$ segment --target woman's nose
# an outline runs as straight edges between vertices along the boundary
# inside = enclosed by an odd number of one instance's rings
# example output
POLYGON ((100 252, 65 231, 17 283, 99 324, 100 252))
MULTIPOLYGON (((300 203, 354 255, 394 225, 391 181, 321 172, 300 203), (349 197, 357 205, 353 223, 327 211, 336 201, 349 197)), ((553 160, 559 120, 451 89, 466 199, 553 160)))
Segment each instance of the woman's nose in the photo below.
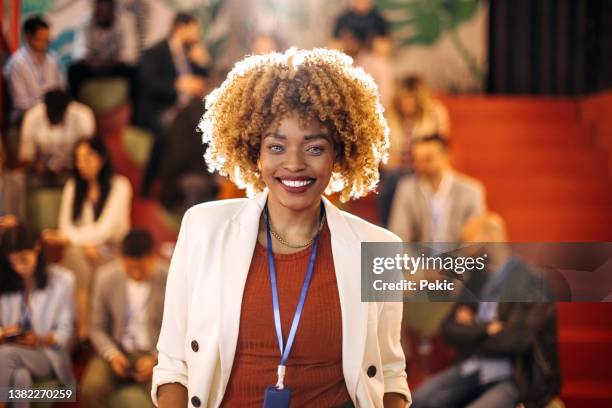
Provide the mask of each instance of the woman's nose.
POLYGON ((292 151, 294 152, 289 151, 285 157, 284 166, 287 170, 295 172, 304 169, 305 165, 304 157, 302 153, 298 151, 292 151))

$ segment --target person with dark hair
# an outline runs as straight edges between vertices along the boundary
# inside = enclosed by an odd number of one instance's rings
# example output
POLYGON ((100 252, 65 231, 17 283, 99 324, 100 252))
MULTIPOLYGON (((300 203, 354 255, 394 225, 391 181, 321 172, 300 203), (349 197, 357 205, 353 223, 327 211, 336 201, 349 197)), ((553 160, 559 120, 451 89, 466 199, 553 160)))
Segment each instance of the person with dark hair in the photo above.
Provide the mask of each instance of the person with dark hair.
POLYGON ((70 175, 72 167, 72 152, 76 141, 82 138, 91 138, 95 131, 95 121, 93 111, 87 106, 75 101, 71 101, 69 95, 61 89, 54 89, 44 95, 43 102, 36 105, 25 113, 21 131, 19 158, 23 165, 31 170, 34 177, 34 185, 53 186, 62 186, 70 175))
POLYGON ((351 0, 348 10, 337 19, 333 30, 333 38, 331 47, 342 50, 354 59, 356 65, 362 68, 373 77, 378 86, 382 105, 386 110, 390 109, 393 89, 394 75, 389 58, 391 51, 391 43, 388 33, 387 24, 376 8, 373 0, 351 0))
POLYGON ((48 51, 50 40, 50 26, 40 15, 28 17, 23 24, 23 32, 25 39, 24 45, 12 55, 6 66, 5 73, 11 97, 13 109, 10 116, 10 120, 15 123, 20 121, 24 112, 38 103, 48 90, 64 86, 65 81, 58 64, 57 58, 48 51))
POLYGON ((130 97, 133 110, 136 108, 138 88, 137 77, 137 68, 129 63, 134 63, 137 57, 137 51, 130 48, 126 40, 125 26, 121 24, 115 9, 116 5, 115 0, 95 0, 92 16, 82 29, 77 32, 72 55, 73 61, 68 70, 68 79, 72 96, 78 98, 80 88, 83 82, 90 78, 101 77, 123 77, 130 83, 130 97))
POLYGON ((41 251, 39 236, 22 225, 18 225, 5 231, 0 238, 0 388, 21 389, 31 387, 34 379, 53 375, 65 386, 75 390, 75 381, 68 351, 68 347, 73 337, 74 317, 73 295, 74 287, 74 279, 71 273, 60 266, 47 263, 41 251))
POLYGON ((390 129, 390 141, 389 162, 384 166, 379 190, 378 205, 381 220, 383 225, 387 225, 390 214, 393 199, 399 180, 403 177, 413 172, 412 160, 410 152, 412 140, 436 134, 448 139, 450 135, 450 125, 448 112, 445 106, 438 100, 433 98, 429 89, 424 79, 415 75, 403 77, 397 83, 395 89, 391 108, 385 113, 390 129))
POLYGON ((179 110, 188 104, 191 99, 201 99, 207 89, 205 79, 208 74, 209 57, 207 51, 199 41, 200 26, 198 21, 191 15, 180 13, 174 19, 169 37, 161 41, 143 53, 139 66, 141 85, 138 119, 139 125, 151 131, 154 137, 154 143, 144 177, 141 194, 145 196, 149 195, 152 182, 157 176, 164 148, 166 132, 179 110))
POLYGON ((78 319, 78 333, 80 339, 86 338, 88 327, 88 302, 92 278, 95 270, 103 263, 113 258, 121 241, 130 228, 132 189, 130 182, 126 177, 114 173, 109 155, 103 141, 99 136, 92 139, 81 139, 75 145, 73 157, 74 161, 73 174, 64 187, 61 203, 59 219, 59 231, 45 231, 45 239, 66 245, 63 263, 76 273, 77 301, 79 314, 78 319))
POLYGON ((123 239, 120 258, 103 266, 97 271, 93 294, 93 303, 91 323, 91 340, 97 353, 87 366, 81 384, 81 395, 84 405, 91 408, 106 407, 111 394, 120 384, 133 383, 143 384, 142 395, 144 400, 150 400, 148 393, 151 382, 152 370, 157 360, 155 346, 161 325, 167 268, 155 255, 153 238, 147 230, 134 229, 123 239))
POLYGON ((398 235, 405 242, 455 242, 460 238, 463 227, 469 218, 484 213, 486 207, 484 186, 479 182, 452 169, 448 158, 448 140, 438 134, 412 140, 411 153, 415 174, 406 176, 400 180, 394 195, 389 222, 389 229, 398 235))

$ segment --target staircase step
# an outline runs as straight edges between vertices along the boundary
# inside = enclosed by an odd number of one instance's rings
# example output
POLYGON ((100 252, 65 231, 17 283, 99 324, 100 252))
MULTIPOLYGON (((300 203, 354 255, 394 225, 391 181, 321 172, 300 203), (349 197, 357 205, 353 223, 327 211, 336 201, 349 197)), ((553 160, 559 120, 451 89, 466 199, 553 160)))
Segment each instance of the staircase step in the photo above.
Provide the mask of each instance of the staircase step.
POLYGON ((498 211, 507 222, 510 240, 514 242, 569 242, 612 241, 612 213, 608 211, 601 211, 594 213, 588 210, 579 211, 575 210, 528 208, 513 208, 511 204, 509 207, 497 207, 491 206, 491 210, 498 211))
POLYGON ((562 123, 554 122, 550 123, 542 123, 520 122, 510 125, 502 121, 488 122, 476 122, 457 123, 453 122, 452 127, 451 144, 459 148, 468 150, 478 147, 486 147, 490 149, 498 149, 508 147, 515 147, 526 148, 532 146, 562 146, 572 148, 578 148, 587 142, 580 137, 581 129, 573 122, 562 123))
POLYGON ((562 391, 562 399, 567 408, 580 408, 584 407, 595 408, 609 408, 612 404, 612 389, 609 382, 605 381, 579 380, 569 380, 563 382, 562 391))
POLYGON ((600 327, 578 326, 561 325, 559 331, 559 353, 563 356, 572 356, 562 360, 561 369, 563 374, 563 378, 569 380, 607 380, 612 385, 612 371, 607 364, 601 364, 602 361, 612 362, 612 350, 609 345, 612 344, 612 329, 600 327))
POLYGON ((477 120, 484 118, 489 118, 493 116, 508 119, 519 118, 523 119, 528 118, 555 118, 561 120, 573 120, 578 118, 578 105, 575 101, 570 99, 552 98, 512 97, 504 96, 447 96, 441 98, 449 110, 451 118, 473 118, 477 120))
POLYGON ((462 150, 457 152, 457 156, 453 161, 457 167, 470 174, 476 174, 484 172, 502 177, 509 174, 525 175, 526 177, 537 176, 545 174, 556 174, 560 177, 571 174, 589 175, 593 177, 606 174, 607 158, 605 152, 584 149, 578 150, 539 149, 535 150, 505 149, 494 154, 490 151, 478 150, 462 150))
POLYGON ((572 327, 576 326, 588 328, 589 327, 603 327, 612 328, 612 303, 584 303, 558 303, 558 320, 560 326, 572 327))
POLYGON ((612 185, 598 180, 589 180, 577 177, 570 178, 546 177, 523 178, 515 176, 501 180, 497 180, 489 175, 477 178, 486 186, 489 205, 493 205, 493 197, 501 203, 508 202, 535 206, 565 208, 569 206, 592 205, 601 205, 612 204, 612 185))

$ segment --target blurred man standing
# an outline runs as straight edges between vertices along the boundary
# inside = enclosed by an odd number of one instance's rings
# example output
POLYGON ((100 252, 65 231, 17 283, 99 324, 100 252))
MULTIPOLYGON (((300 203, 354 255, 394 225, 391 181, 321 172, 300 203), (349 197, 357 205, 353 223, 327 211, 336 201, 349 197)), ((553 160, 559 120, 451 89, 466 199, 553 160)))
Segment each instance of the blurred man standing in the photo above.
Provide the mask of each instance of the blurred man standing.
POLYGON ((459 240, 465 223, 472 217, 483 213, 486 209, 484 187, 481 183, 452 169, 449 161, 447 140, 439 135, 433 135, 413 140, 411 150, 415 175, 406 176, 399 183, 393 201, 389 224, 389 229, 398 235, 406 242, 455 242, 459 240))
POLYGON ((165 132, 179 110, 187 105, 192 98, 200 98, 204 95, 206 87, 205 78, 208 74, 209 56, 205 48, 199 41, 200 29, 198 22, 195 17, 181 13, 176 16, 172 25, 170 36, 144 52, 139 66, 141 85, 139 112, 139 124, 153 133, 155 138, 150 160, 144 176, 142 188, 142 194, 146 196, 150 193, 151 184, 157 175, 163 149, 165 132))
POLYGON ((42 97, 48 90, 56 88, 63 88, 65 81, 63 75, 60 71, 56 57, 49 52, 50 36, 50 25, 40 16, 36 15, 26 19, 22 27, 26 43, 10 57, 6 67, 6 77, 11 96, 13 109, 9 117, 12 123, 19 123, 25 111, 41 101, 42 97))

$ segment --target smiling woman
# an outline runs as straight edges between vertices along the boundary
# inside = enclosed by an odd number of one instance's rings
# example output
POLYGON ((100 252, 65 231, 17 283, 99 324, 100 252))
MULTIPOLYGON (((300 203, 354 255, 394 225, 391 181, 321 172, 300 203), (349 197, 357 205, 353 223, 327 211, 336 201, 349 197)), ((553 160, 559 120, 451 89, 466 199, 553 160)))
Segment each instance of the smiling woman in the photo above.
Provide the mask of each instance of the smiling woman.
POLYGON ((339 191, 342 200, 360 197, 372 191, 378 182, 378 164, 386 156, 388 133, 374 82, 344 54, 328 50, 299 51, 292 49, 285 53, 250 57, 237 64, 224 83, 207 98, 207 112, 200 123, 208 146, 206 158, 210 169, 221 172, 247 191, 252 198, 201 204, 189 210, 184 218, 168 276, 163 322, 158 344, 159 361, 154 371, 152 397, 160 407, 183 406, 318 406, 403 407, 410 403, 403 352, 400 344, 401 304, 360 302, 359 254, 361 241, 399 241, 393 234, 337 209, 322 194, 339 191))

